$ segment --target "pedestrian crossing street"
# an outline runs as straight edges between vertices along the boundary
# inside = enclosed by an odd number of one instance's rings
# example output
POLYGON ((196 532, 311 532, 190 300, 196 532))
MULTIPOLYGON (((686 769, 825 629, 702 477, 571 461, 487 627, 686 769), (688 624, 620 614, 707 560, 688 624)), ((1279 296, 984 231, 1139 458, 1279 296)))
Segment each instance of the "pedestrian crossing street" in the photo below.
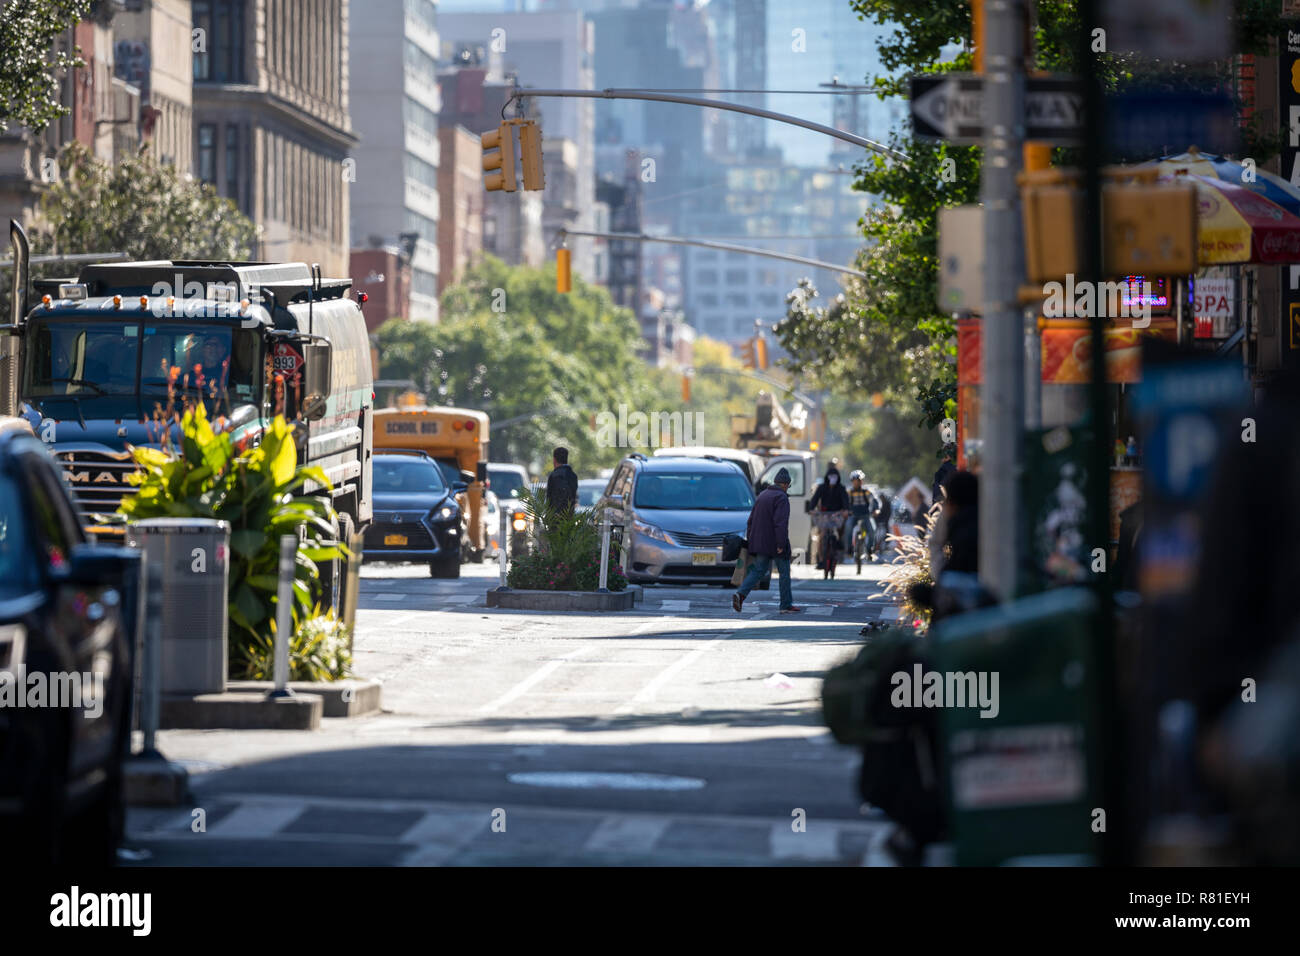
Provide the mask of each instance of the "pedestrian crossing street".
POLYGON ((128 848, 148 850, 151 863, 165 865, 173 859, 240 865, 242 860, 264 860, 271 844, 281 865, 327 865, 342 849, 354 861, 360 847, 373 865, 434 866, 529 865, 878 865, 888 862, 881 847, 892 825, 880 815, 865 816, 862 821, 805 819, 799 831, 790 819, 587 810, 515 805, 497 807, 262 794, 221 794, 202 801, 202 814, 190 808, 162 810, 131 809, 128 820, 128 848))

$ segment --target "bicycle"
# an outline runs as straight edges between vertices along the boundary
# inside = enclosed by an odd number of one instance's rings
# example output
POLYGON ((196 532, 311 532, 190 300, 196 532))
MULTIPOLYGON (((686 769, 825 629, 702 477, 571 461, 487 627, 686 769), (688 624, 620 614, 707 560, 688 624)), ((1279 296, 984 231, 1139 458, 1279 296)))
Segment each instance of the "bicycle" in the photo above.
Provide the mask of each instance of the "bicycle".
POLYGON ((819 549, 817 566, 823 570, 823 579, 834 578, 840 550, 839 534, 847 513, 843 512, 812 512, 813 522, 819 533, 819 549))
POLYGON ((868 563, 872 560, 871 553, 873 540, 869 521, 863 517, 855 528, 854 537, 854 553, 856 565, 856 573, 860 576, 865 554, 868 563))

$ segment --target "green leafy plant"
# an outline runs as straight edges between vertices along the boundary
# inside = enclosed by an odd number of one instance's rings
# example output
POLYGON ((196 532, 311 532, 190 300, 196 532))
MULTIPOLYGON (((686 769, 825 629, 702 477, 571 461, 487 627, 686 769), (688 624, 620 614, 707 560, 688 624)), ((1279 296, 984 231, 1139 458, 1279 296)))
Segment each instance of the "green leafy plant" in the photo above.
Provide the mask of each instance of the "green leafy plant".
MULTIPOLYGON (((352 676, 353 664, 350 629, 331 612, 322 614, 317 606, 312 616, 298 625, 291 639, 289 649, 289 681, 323 682, 342 680, 352 676)), ((243 647, 238 676, 250 680, 272 680, 274 676, 275 621, 271 621, 271 634, 266 635, 256 634, 243 647)))
MULTIPOLYGON (((512 561, 507 577, 507 586, 520 589, 563 590, 596 590, 599 585, 600 559, 600 531, 596 511, 561 512, 551 507, 543 495, 530 489, 522 489, 519 496, 530 519, 532 544, 531 552, 512 561)), ((606 588, 620 592, 628 586, 626 577, 611 548, 606 588)))
POLYGON ((277 602, 280 537, 290 534, 303 542, 296 552, 293 590, 295 623, 310 619, 323 589, 317 564, 347 557, 347 547, 327 543, 335 538, 336 513, 326 498, 302 492, 309 480, 327 491, 330 484, 320 467, 298 467, 292 427, 279 415, 266 428, 260 444, 250 449, 236 444, 230 431, 211 427, 203 403, 196 402, 174 421, 169 413, 160 446, 132 447, 132 455, 141 469, 128 478, 138 489, 122 501, 118 511, 131 520, 158 517, 190 517, 226 520, 231 525, 228 609, 231 624, 230 661, 238 667, 245 659, 245 650, 270 633, 277 602))

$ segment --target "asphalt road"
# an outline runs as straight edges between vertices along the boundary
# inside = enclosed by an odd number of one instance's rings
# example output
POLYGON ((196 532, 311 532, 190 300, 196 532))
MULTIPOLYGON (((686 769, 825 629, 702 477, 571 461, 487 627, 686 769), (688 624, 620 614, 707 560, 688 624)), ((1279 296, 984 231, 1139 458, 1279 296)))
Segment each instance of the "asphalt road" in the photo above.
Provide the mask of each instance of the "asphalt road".
POLYGON ((356 672, 383 681, 383 713, 367 717, 325 720, 319 732, 235 731, 165 731, 158 736, 161 751, 191 769, 194 807, 131 810, 127 843, 145 865, 376 864, 766 865, 775 864, 859 865, 883 859, 878 848, 889 825, 856 795, 857 754, 834 743, 820 719, 820 679, 827 667, 853 652, 862 623, 897 612, 875 595, 884 568, 843 566, 833 582, 796 566, 795 599, 805 614, 777 616, 777 590, 753 592, 741 615, 732 611, 730 589, 709 586, 649 587, 634 610, 612 614, 546 613, 487 609, 484 593, 497 582, 495 565, 467 566, 460 581, 432 580, 421 567, 366 565, 355 640, 356 672))

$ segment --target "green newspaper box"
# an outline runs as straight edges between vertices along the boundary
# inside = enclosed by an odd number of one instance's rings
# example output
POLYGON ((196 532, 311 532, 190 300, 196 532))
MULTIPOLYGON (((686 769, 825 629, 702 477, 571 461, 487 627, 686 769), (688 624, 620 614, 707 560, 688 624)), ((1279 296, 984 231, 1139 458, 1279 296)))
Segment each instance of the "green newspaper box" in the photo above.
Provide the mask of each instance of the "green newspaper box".
POLYGON ((1000 606, 971 612, 940 622, 935 629, 933 668, 943 682, 941 755, 956 865, 1091 865, 1098 862, 1099 767, 1098 683, 1093 664, 1094 623, 1097 619, 1097 599, 1084 587, 1045 592, 1000 606))

